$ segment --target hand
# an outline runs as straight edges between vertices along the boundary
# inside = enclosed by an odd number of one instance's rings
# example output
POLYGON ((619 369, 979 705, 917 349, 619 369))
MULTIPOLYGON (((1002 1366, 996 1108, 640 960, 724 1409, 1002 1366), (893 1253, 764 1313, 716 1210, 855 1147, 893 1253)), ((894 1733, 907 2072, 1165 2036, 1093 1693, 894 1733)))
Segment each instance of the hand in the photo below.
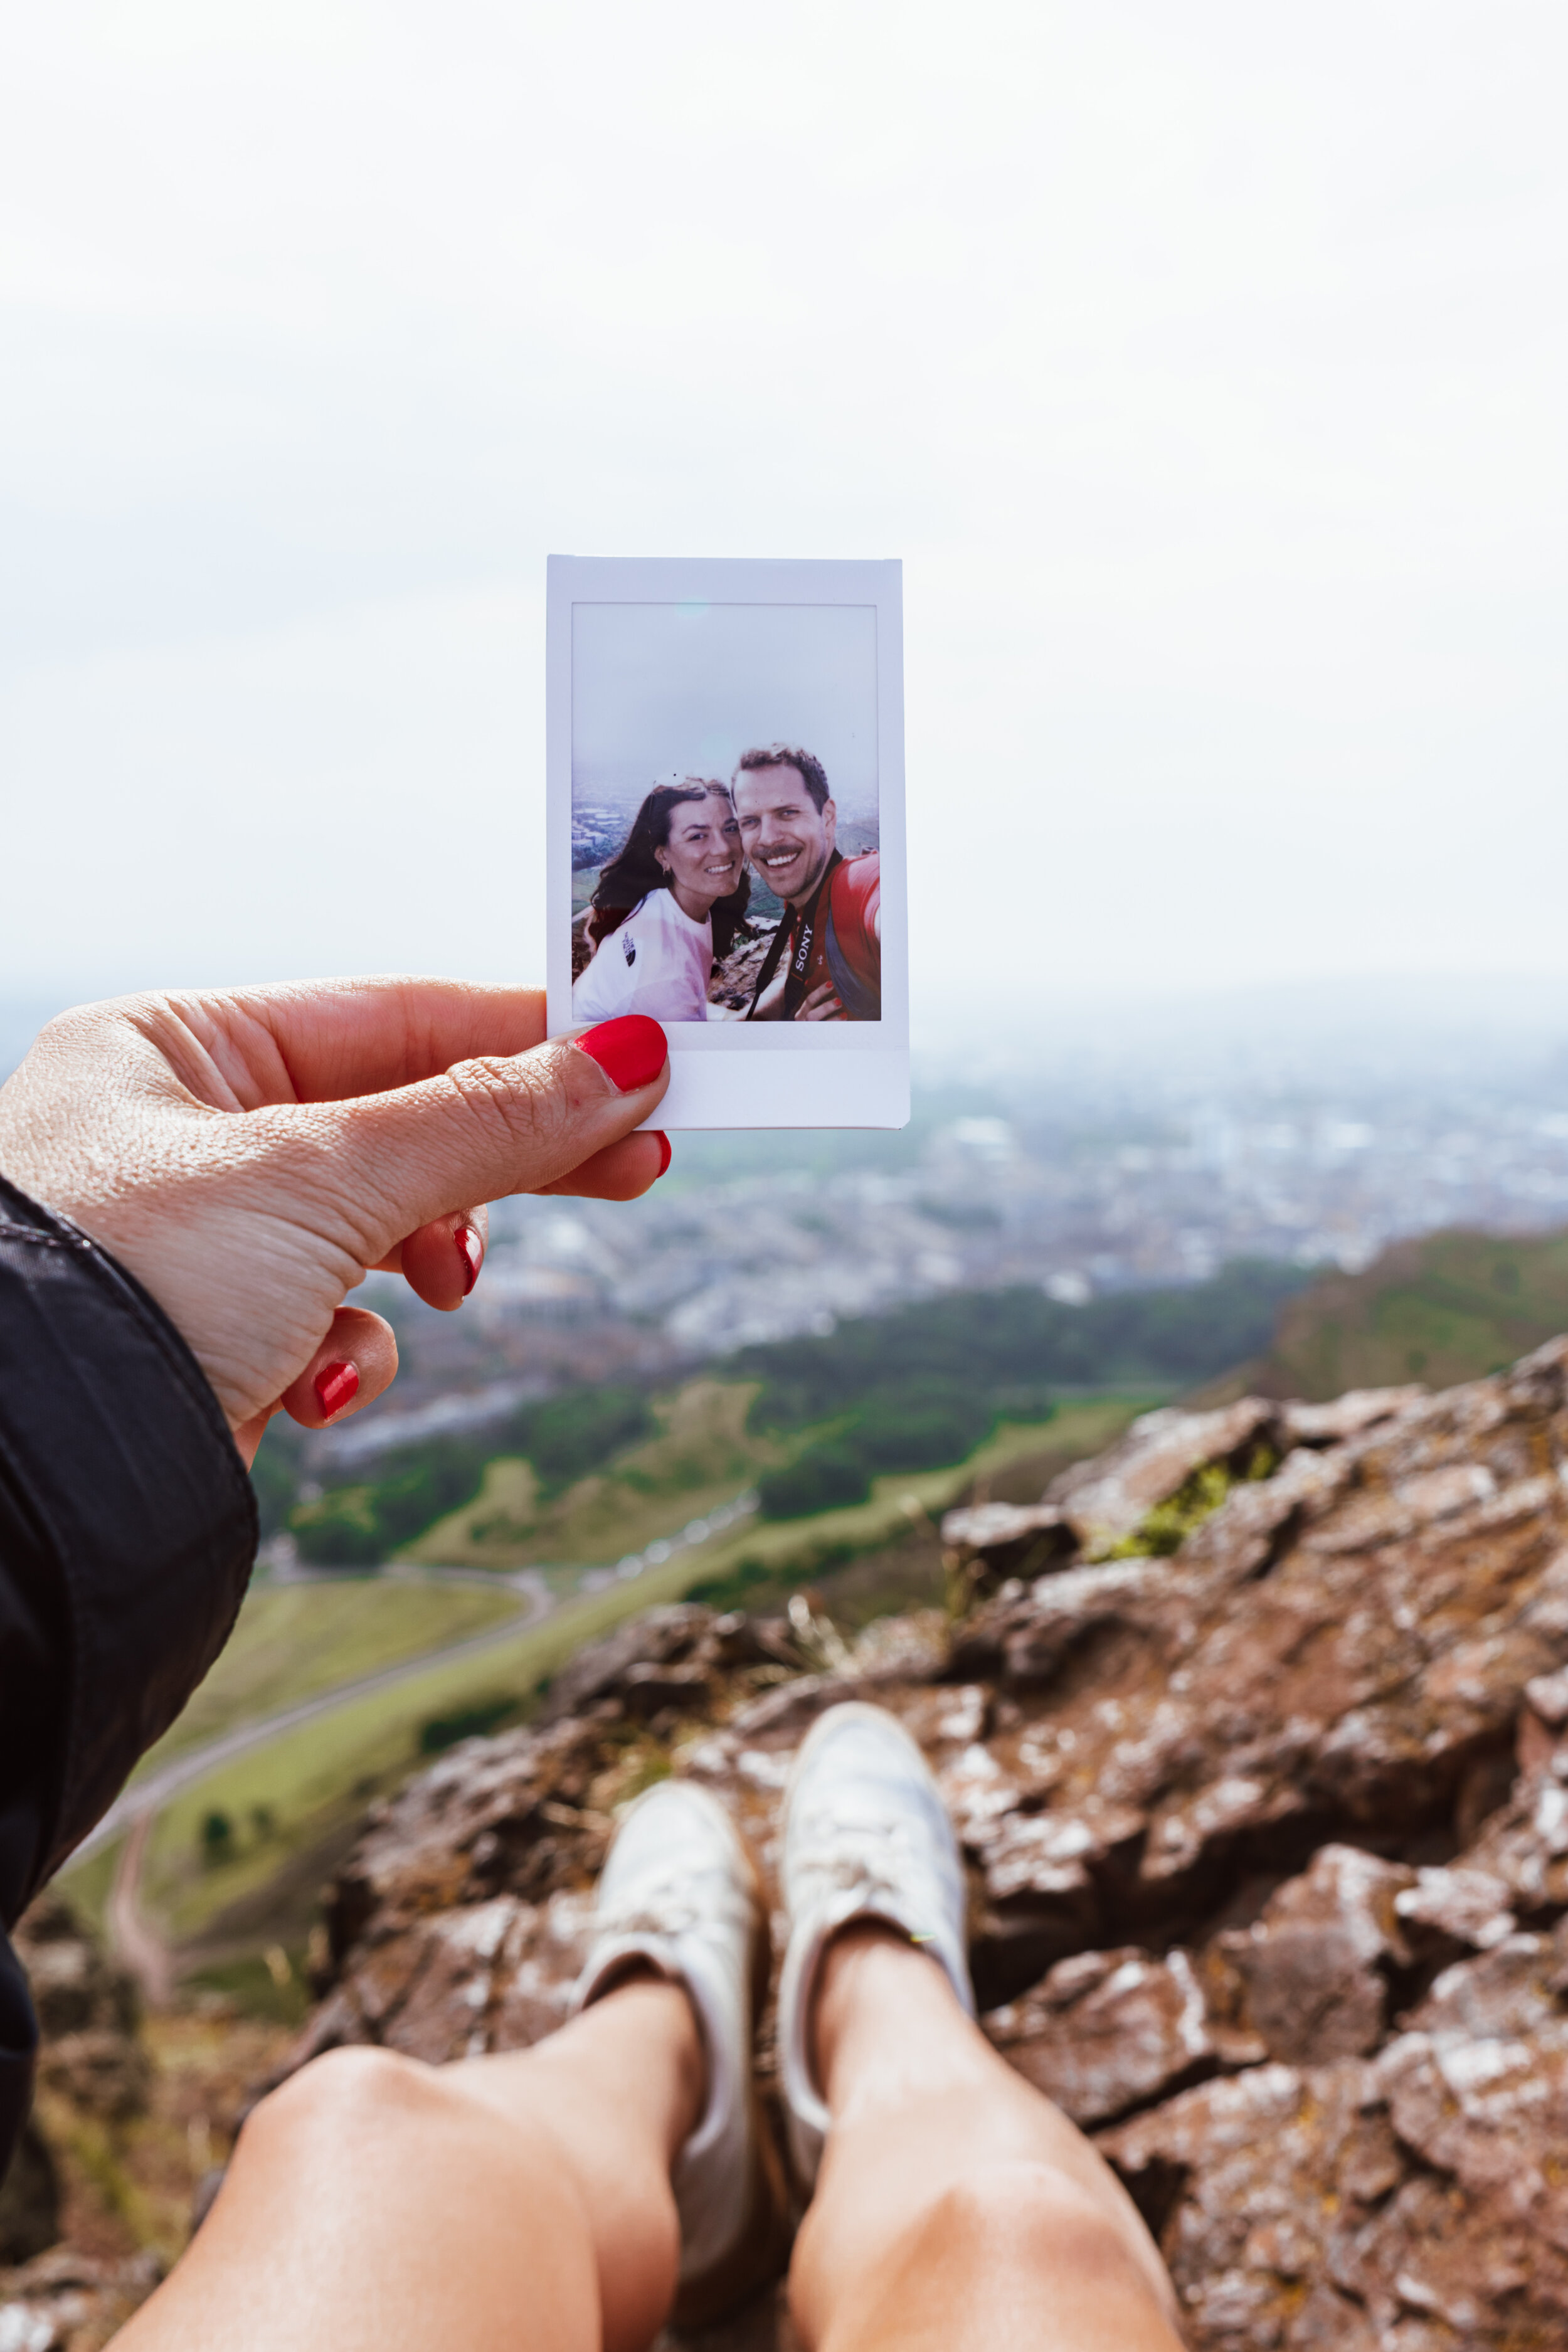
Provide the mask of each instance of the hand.
POLYGON ((668 1145, 658 1133, 635 1134, 669 1083, 661 1031, 640 1016, 604 1025, 575 1043, 545 1043, 542 992, 414 980, 373 980, 132 997, 71 1011, 48 1024, 0 1094, 0 1171, 26 1192, 70 1218, 139 1278, 181 1331, 212 1384, 247 1463, 279 1406, 309 1428, 366 1403, 387 1388, 396 1370, 396 1340, 384 1318, 341 1302, 372 1267, 398 1271, 429 1305, 454 1309, 474 1284, 486 1244, 483 1202, 520 1191, 626 1200, 645 1192, 668 1162, 668 1145), (358 1391, 344 1377, 315 1386, 337 1364, 353 1367, 358 1391))
POLYGON ((807 993, 794 1016, 796 1021, 827 1021, 845 1018, 844 1009, 830 982, 823 982, 807 993))

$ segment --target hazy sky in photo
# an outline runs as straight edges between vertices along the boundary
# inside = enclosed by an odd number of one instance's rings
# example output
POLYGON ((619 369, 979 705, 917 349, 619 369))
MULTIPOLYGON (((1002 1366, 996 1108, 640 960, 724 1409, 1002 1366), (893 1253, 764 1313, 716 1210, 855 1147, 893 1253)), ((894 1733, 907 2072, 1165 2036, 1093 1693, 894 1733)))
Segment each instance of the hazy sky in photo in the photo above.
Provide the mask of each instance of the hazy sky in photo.
POLYGON ((1334 0, 1296 10, 1237 0, 983 0, 973 8, 837 0, 750 11, 703 0, 548 9, 486 0, 67 0, 7 15, 0 68, 0 796, 4 802, 0 995, 68 995, 121 984, 391 967, 531 975, 542 969, 542 636, 546 552, 904 558, 915 1024, 1060 1021, 1075 999, 1378 974, 1568 973, 1568 435, 1567 13, 1550 0, 1334 0))
POLYGON ((812 751, 826 769, 837 809, 847 820, 876 820, 878 799, 876 607, 868 605, 579 604, 573 606, 573 773, 574 799, 634 811, 653 782, 693 772, 728 781, 745 749, 783 740, 812 751))

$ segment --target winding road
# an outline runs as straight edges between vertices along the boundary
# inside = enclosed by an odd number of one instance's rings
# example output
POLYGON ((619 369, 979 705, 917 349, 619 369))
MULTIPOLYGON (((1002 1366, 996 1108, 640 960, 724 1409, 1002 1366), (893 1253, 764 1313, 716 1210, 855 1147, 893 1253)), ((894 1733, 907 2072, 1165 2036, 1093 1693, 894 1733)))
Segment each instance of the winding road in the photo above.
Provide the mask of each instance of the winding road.
POLYGON ((482 1654, 510 1641, 551 1614, 557 1601, 542 1577, 525 1570, 508 1580, 527 1603, 500 1624, 456 1643, 431 1649, 238 1727, 184 1753, 127 1786, 104 1817, 73 1852, 72 1862, 87 1859, 129 1831, 116 1872, 106 1915, 107 1936, 117 1956, 136 1976, 150 2004, 161 2006, 172 1991, 171 1957, 165 1946, 142 1915, 138 1900, 142 1869, 153 1820, 171 1798, 222 1765, 307 1724, 446 1665, 482 1654))
MULTIPOLYGON (((372 1572, 390 1581, 470 1583, 493 1591, 500 1583, 518 1592, 528 1604, 500 1624, 454 1643, 432 1649, 242 1725, 176 1757, 129 1784, 102 1819, 73 1852, 70 1862, 85 1861, 129 1832, 117 1867, 106 1913, 110 1941, 155 2005, 167 1999, 171 1984, 171 1956, 138 1906, 140 1880, 153 1821, 168 1801, 219 1767, 305 1725, 437 1669, 500 1646, 551 1615, 559 1603, 539 1569, 526 1569, 505 1573, 452 1567, 415 1568, 400 1564, 372 1572)), ((756 1513, 758 1496, 747 1488, 701 1518, 612 1567, 585 1571, 578 1586, 579 1594, 618 1581, 630 1584, 639 1573, 735 1527, 756 1513)), ((285 1584, 330 1580, 307 1570, 272 1567, 273 1581, 285 1584)))
POLYGON ((526 1594, 528 1605, 500 1624, 446 1646, 431 1649, 241 1726, 181 1755, 127 1785, 108 1812, 73 1852, 70 1860, 78 1863, 99 1852, 142 1818, 155 1813, 178 1791, 206 1776, 212 1769, 309 1722, 441 1667, 496 1648, 544 1620, 556 1602, 542 1578, 525 1583, 518 1577, 513 1587, 526 1594))

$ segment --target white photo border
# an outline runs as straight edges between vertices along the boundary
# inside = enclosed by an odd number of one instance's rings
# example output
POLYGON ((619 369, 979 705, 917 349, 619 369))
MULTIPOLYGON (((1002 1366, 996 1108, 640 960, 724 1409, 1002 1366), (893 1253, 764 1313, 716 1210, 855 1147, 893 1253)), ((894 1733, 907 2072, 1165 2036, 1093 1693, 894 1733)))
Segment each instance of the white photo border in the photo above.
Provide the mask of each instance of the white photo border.
POLYGON ((910 1117, 909 1016, 902 654, 901 564, 899 561, 553 557, 547 567, 546 692, 547 1028, 552 1037, 581 1029, 572 1012, 572 679, 574 605, 597 603, 870 605, 876 610, 879 815, 881 886, 881 1019, 876 1023, 756 1024, 748 1026, 742 1045, 731 1023, 670 1024, 670 1087, 648 1125, 674 1130, 767 1128, 900 1128, 910 1117))

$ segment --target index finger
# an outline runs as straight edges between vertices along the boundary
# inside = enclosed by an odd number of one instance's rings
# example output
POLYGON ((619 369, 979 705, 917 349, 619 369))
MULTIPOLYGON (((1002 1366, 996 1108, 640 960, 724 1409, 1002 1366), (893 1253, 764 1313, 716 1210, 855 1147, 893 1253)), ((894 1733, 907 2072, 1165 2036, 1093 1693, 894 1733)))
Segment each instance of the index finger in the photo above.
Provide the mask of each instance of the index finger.
POLYGON ((177 994, 163 1000, 227 1075, 238 1068, 272 1100, 286 1088, 298 1102, 324 1102, 377 1094, 422 1082, 468 1060, 515 1056, 545 1039, 545 993, 534 989, 395 975, 309 982, 177 994))

